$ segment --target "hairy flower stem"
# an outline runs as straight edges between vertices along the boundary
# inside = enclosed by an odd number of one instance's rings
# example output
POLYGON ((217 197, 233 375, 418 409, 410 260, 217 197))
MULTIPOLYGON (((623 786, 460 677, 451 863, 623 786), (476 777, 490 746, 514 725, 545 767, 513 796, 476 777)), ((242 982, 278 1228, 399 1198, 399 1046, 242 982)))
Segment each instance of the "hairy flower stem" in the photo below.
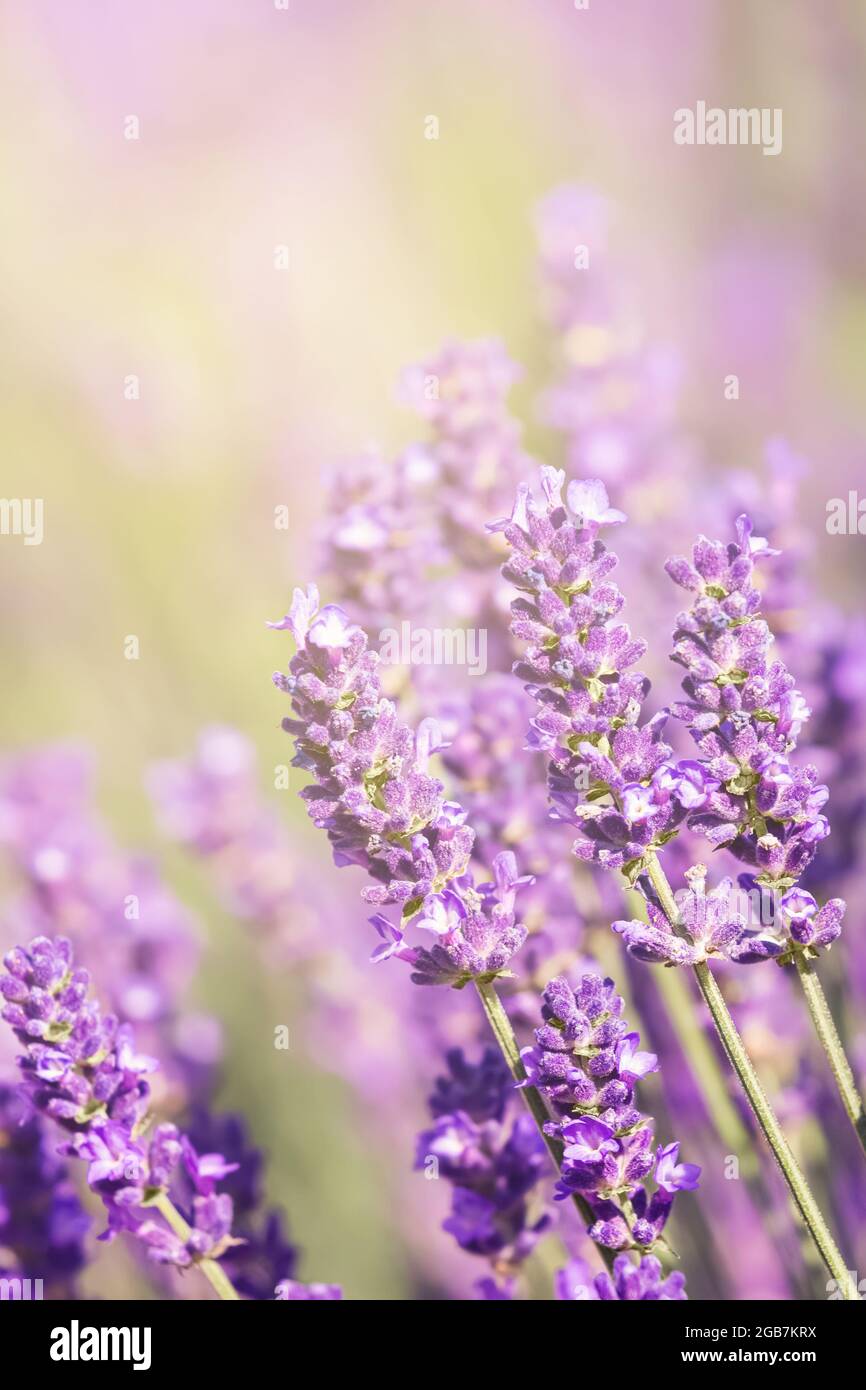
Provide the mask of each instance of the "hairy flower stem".
MULTIPOLYGON (((198 1262, 198 1267, 221 1299, 227 1301, 239 1301, 239 1295, 217 1261, 206 1257, 198 1262)), ((176 1236, 185 1244, 192 1234, 192 1230, 181 1214, 176 1208, 167 1195, 163 1194, 156 1198, 153 1204, 163 1217, 176 1236)))
MULTIPOLYGON (((752 1145, 750 1133, 730 1096, 720 1060, 696 1014, 694 1002, 683 976, 675 969, 663 969, 654 972, 653 977, 685 1060, 692 1070, 710 1121, 727 1151, 738 1156, 740 1174, 749 1186, 762 1183, 759 1161, 752 1145)), ((625 894, 630 904, 640 903, 637 892, 625 894)), ((766 1194, 762 1188, 762 1198, 766 1203, 766 1194)))
POLYGON ((861 1097, 819 978, 812 963, 800 951, 795 956, 797 970, 814 1027, 828 1060, 846 1111, 862 1147, 866 1152, 866 1115, 861 1097))
MULTIPOLYGON (((752 1136, 730 1094, 730 1088, 723 1064, 701 1018, 687 981, 680 970, 663 968, 651 971, 651 984, 655 986, 677 1042, 684 1064, 690 1068, 710 1125, 727 1153, 736 1157, 739 1175, 744 1182, 757 1212, 765 1212, 768 1237, 778 1250, 785 1269, 799 1297, 810 1297, 810 1277, 820 1275, 822 1263, 792 1203, 782 1211, 776 1207, 752 1136), (798 1269, 797 1254, 806 1266, 805 1274, 798 1269)), ((633 915, 638 917, 643 909, 643 898, 636 891, 626 890, 624 896, 633 915)))
MULTIPOLYGON (((492 981, 475 980, 475 985, 488 1022, 505 1061, 515 1081, 525 1082, 526 1074, 512 1027, 492 981)), ((557 1175, 560 1176, 563 1148, 559 1140, 545 1132, 545 1126, 552 1121, 545 1102, 536 1088, 531 1086, 521 1086, 521 1093, 534 1119, 554 1164, 557 1175)), ((573 1200, 584 1224, 589 1228, 596 1219, 589 1205, 579 1193, 573 1193, 573 1200)), ((604 1246, 597 1246, 608 1270, 612 1270, 616 1253, 604 1246)))
MULTIPOLYGON (((854 1301, 858 1299, 857 1289, 852 1289, 845 1262, 833 1238, 765 1093, 719 987, 706 962, 694 965, 694 973, 726 1053, 813 1240, 828 1270, 847 1300, 854 1301)), ((647 871, 672 928, 676 928, 679 916, 672 890, 656 855, 647 856, 647 871)))
POLYGON ((809 1276, 821 1272, 821 1262, 806 1230, 798 1219, 792 1203, 781 1210, 775 1207, 751 1134, 731 1098, 722 1063, 696 1010, 696 1003, 680 970, 664 968, 653 972, 653 977, 687 1065, 691 1067, 710 1121, 726 1152, 737 1157, 739 1175, 745 1183, 758 1212, 765 1212, 768 1234, 779 1250, 790 1279, 801 1289, 799 1297, 808 1297, 809 1276), (808 1272, 804 1278, 796 1272, 796 1252, 805 1262, 808 1272))

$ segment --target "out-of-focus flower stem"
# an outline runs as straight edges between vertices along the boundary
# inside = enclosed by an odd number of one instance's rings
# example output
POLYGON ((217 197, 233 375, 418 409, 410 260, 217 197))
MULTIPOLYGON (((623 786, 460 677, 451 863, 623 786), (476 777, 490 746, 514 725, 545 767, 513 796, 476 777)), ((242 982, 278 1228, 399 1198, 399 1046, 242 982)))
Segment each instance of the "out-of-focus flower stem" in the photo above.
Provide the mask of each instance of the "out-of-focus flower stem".
MULTIPOLYGON (((206 1258, 198 1262, 198 1267, 221 1299, 227 1301, 239 1301, 239 1296, 217 1260, 206 1258)), ((162 1194, 155 1199, 153 1204, 163 1217, 175 1235, 186 1245, 193 1231, 166 1194, 162 1194)))
POLYGON ((866 1115, 863 1103, 820 980, 811 961, 806 959, 800 951, 795 956, 797 970, 814 1027, 828 1060, 846 1111, 862 1147, 866 1152, 866 1115))
MULTIPOLYGON (((487 1020, 505 1061, 515 1081, 526 1082, 526 1074, 512 1026, 492 981, 475 980, 476 988, 487 1020)), ((554 1164, 558 1177, 561 1171, 562 1145, 554 1136, 547 1134, 544 1127, 552 1120, 544 1100, 535 1087, 523 1085, 520 1092, 534 1119, 554 1164)), ((596 1218, 585 1199, 575 1192, 574 1201, 585 1227, 591 1226, 596 1218)), ((597 1246, 608 1270, 612 1270, 615 1252, 603 1246, 597 1246)))
MULTIPOLYGON (((827 1268, 848 1301, 856 1301, 858 1295, 849 1278, 846 1265, 777 1119, 746 1050, 717 982, 705 961, 694 965, 694 973, 726 1053, 778 1164, 804 1221, 827 1268)), ((647 858, 647 871, 670 925, 675 928, 679 915, 671 887, 657 857, 651 853, 647 858)))

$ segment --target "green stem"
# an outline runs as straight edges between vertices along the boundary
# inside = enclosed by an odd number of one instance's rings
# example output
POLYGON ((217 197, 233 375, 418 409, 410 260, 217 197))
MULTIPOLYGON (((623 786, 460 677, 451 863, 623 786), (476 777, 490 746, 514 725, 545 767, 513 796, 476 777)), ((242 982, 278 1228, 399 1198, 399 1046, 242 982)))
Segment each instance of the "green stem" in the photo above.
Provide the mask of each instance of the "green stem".
MULTIPOLYGON (((208 1280, 220 1299, 228 1301, 239 1301, 239 1296, 220 1265, 216 1260, 206 1258, 199 1261, 197 1266, 208 1280)), ((176 1236, 185 1244, 192 1234, 191 1228, 166 1194, 163 1194, 156 1198, 153 1204, 164 1218, 176 1236)))
MULTIPOLYGON (((474 980, 487 1019, 502 1054, 514 1079, 519 1082, 525 1082, 527 1078, 511 1024, 492 981, 474 980)), ((557 1176, 561 1174, 563 1147, 561 1142, 546 1132, 545 1126, 551 1122, 552 1117, 541 1094, 535 1087, 523 1085, 520 1092, 534 1119, 554 1164, 557 1176)), ((573 1193, 573 1200, 585 1226, 590 1228, 597 1218, 589 1204, 579 1193, 573 1193)), ((597 1244, 607 1269, 612 1270, 616 1252, 597 1244)))
MULTIPOLYGON (((694 973, 726 1053, 812 1238, 826 1266, 846 1300, 857 1301, 858 1295, 849 1278, 845 1262, 824 1220, 803 1173, 766 1096, 718 985, 705 961, 694 966, 694 973)), ((679 915, 671 887, 656 856, 650 853, 647 857, 647 871, 672 928, 678 923, 679 915)))
POLYGON ((866 1115, 863 1103, 827 1000, 820 981, 811 961, 798 951, 795 958, 798 973, 815 1030, 827 1057, 846 1111, 862 1147, 866 1152, 866 1115))
MULTIPOLYGON (((720 1060, 705 1029, 700 1022, 686 981, 679 970, 665 968, 654 972, 653 978, 661 996, 685 1060, 692 1070, 711 1123, 727 1151, 738 1157, 740 1174, 749 1186, 762 1183, 760 1164, 754 1149, 750 1133, 730 1095, 720 1060)), ((640 895, 629 893, 629 902, 640 895)), ((761 1187, 761 1198, 766 1202, 766 1195, 761 1187)))
MULTIPOLYGON (((730 1093, 730 1085, 722 1062, 696 1007, 696 1003, 683 971, 673 968, 661 968, 652 972, 652 982, 659 994, 676 1037, 684 1062, 691 1070, 710 1124, 729 1155, 737 1158, 738 1173, 744 1181, 756 1210, 765 1213, 769 1241, 778 1247, 779 1255, 795 1287, 799 1285, 801 1296, 808 1296, 808 1284, 802 1284, 791 1247, 792 1236, 807 1268, 807 1278, 822 1271, 821 1260, 791 1202, 790 1221, 785 1222, 787 1213, 775 1209, 753 1137, 730 1093)), ((625 896, 635 917, 644 909, 644 898, 635 891, 626 891, 625 896)))

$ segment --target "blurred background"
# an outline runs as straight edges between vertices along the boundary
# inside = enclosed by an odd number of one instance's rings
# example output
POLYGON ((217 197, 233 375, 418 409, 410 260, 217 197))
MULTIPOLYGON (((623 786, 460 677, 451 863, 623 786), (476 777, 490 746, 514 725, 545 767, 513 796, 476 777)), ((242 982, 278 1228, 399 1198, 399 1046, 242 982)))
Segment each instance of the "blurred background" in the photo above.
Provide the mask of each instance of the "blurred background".
MULTIPOLYGON (((862 446, 866 421, 866 187, 862 175, 866 10, 857 0, 594 0, 582 11, 569 0, 289 0, 285 9, 269 0, 79 0, 66 7, 35 0, 2 6, 0 165, 4 184, 2 398, 4 498, 44 498, 44 543, 0 536, 4 690, 1 741, 7 752, 65 739, 88 745, 97 766, 95 802, 120 843, 159 856, 168 882, 199 919, 203 946, 188 997, 223 1027, 219 1104, 241 1109, 266 1158, 268 1199, 285 1207, 307 1278, 341 1281, 349 1297, 417 1298, 447 1277, 419 1264, 418 1249, 439 1244, 445 1198, 425 1190, 414 1232, 399 1221, 391 1193, 412 1178, 409 1141, 370 1130, 363 1087, 327 1054, 340 1035, 305 1037, 303 971, 253 948, 249 926, 228 911, 205 871, 158 832, 143 780, 153 762, 188 755, 203 725, 233 725, 260 753, 260 789, 314 885, 304 900, 356 922, 369 951, 358 881, 335 883, 328 850, 297 801, 300 773, 275 786, 289 753, 270 671, 288 661, 288 642, 264 626, 284 613, 293 584, 314 578, 332 468, 375 447, 390 456, 420 432, 394 394, 400 371, 451 338, 501 337, 525 373, 511 398, 532 455, 560 463, 565 445, 536 404, 555 373, 551 333, 543 312, 534 219, 539 201, 560 184, 593 186, 610 204, 610 239, 635 313, 652 339, 675 345, 682 359, 681 422, 700 441, 707 486, 723 473, 760 471, 766 439, 781 435, 814 465, 799 486, 799 510, 824 598, 856 616, 865 572, 863 537, 826 535, 826 500, 866 485, 862 446), (783 152, 770 159, 757 147, 683 148, 672 141, 673 111, 697 103, 783 109, 783 152), (274 1026, 286 1023, 298 1041, 285 1053, 273 1049, 274 1026), (725 399, 724 379, 737 374, 739 399, 725 399)), ((144 1297, 140 1273, 113 1247, 89 1268, 89 1287, 98 1293, 113 1278, 144 1297)), ((687 509, 669 518, 678 548, 697 529, 687 509)), ((677 599, 656 620, 668 632, 677 599)))

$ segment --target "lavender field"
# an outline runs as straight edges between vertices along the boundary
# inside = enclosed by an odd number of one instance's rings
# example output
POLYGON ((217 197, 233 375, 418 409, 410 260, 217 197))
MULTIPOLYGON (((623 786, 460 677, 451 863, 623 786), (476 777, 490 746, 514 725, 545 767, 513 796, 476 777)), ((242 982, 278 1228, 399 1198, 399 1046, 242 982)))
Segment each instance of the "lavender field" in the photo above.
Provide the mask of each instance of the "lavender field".
POLYGON ((193 0, 36 2, 2 6, 4 459, 0 521, 4 691, 0 748, 0 1297, 60 1302, 311 1301, 855 1302, 866 1298, 866 393, 866 194, 861 157, 866 101, 866 10, 855 0, 441 0, 193 0))

